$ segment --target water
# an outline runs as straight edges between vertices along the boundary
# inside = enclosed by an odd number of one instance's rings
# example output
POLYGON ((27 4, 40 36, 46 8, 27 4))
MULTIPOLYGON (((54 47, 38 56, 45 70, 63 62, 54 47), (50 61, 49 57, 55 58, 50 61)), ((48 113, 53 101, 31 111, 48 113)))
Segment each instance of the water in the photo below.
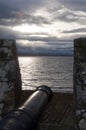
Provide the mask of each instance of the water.
POLYGON ((43 56, 45 57, 19 57, 19 61, 21 73, 22 79, 22 84, 23 90, 28 89, 32 90, 36 88, 38 86, 43 85, 47 85, 52 88, 53 91, 62 91, 66 92, 67 91, 72 92, 73 90, 73 57, 57 56, 51 56, 47 57, 43 56))

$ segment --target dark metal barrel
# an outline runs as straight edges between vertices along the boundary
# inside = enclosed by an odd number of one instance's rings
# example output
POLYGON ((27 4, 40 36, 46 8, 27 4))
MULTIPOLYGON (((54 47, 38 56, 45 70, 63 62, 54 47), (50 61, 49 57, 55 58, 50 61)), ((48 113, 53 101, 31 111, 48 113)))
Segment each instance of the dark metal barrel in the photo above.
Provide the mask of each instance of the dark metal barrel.
POLYGON ((0 130, 35 130, 39 119, 41 115, 42 111, 43 111, 45 106, 51 98, 52 96, 52 92, 50 88, 46 86, 41 86, 37 88, 37 89, 29 98, 21 107, 16 110, 14 110, 11 112, 0 121, 0 130))

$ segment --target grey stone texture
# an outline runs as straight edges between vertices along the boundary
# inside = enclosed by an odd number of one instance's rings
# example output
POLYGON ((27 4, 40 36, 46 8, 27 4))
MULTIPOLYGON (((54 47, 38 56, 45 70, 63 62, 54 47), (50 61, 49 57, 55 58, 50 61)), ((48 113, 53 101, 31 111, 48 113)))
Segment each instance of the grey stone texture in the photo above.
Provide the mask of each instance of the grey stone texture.
POLYGON ((82 130, 86 130, 86 117, 85 119, 86 113, 86 38, 77 38, 79 39, 75 39, 74 42, 74 90, 75 98, 74 96, 75 100, 75 108, 77 126, 78 128, 76 129, 82 130))
POLYGON ((3 114, 4 115, 14 108, 15 108, 15 106, 18 102, 20 97, 21 91, 21 77, 19 67, 18 59, 17 55, 16 46, 15 40, 12 40, 0 39, 0 120, 3 114))

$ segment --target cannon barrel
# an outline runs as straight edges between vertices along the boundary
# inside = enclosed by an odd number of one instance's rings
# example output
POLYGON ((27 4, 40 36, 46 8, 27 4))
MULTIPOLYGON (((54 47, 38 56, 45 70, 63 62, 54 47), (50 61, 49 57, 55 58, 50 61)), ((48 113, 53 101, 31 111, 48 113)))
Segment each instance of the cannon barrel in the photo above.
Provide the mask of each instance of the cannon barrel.
POLYGON ((22 106, 17 109, 12 111, 3 118, 0 122, 0 130, 35 130, 37 126, 38 121, 42 113, 42 110, 43 112, 45 106, 51 98, 52 96, 52 92, 50 88, 46 86, 41 86, 36 89, 36 90, 28 99, 22 106))

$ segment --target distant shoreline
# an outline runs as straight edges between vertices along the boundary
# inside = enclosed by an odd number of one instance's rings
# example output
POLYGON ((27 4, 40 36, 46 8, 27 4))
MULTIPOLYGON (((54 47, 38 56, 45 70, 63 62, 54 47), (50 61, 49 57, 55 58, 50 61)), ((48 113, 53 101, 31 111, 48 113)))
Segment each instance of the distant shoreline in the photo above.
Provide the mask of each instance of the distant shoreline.
POLYGON ((29 56, 33 57, 37 57, 36 56, 40 57, 45 56, 45 57, 52 56, 52 57, 61 56, 73 57, 73 55, 22 55, 18 54, 19 57, 31 57, 29 56))

